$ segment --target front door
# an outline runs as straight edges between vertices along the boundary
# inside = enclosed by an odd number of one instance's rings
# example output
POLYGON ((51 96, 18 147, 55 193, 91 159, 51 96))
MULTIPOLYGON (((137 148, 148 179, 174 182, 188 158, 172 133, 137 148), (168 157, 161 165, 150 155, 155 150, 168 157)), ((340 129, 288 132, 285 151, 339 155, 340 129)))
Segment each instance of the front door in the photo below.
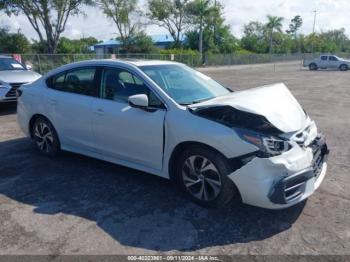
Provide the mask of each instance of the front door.
POLYGON ((335 69, 339 67, 339 62, 337 58, 338 57, 333 56, 329 56, 329 68, 331 68, 335 69))
POLYGON ((164 120, 166 112, 165 107, 149 88, 145 84, 140 78, 126 70, 121 68, 105 68, 102 70, 101 81, 100 99, 94 99, 93 106, 93 128, 96 144, 96 149, 102 154, 108 157, 113 157, 136 164, 159 170, 162 168, 163 148, 164 137, 163 136, 164 120), (145 111, 141 109, 130 107, 128 103, 128 97, 136 94, 144 94, 148 95, 150 104, 154 110, 145 111))

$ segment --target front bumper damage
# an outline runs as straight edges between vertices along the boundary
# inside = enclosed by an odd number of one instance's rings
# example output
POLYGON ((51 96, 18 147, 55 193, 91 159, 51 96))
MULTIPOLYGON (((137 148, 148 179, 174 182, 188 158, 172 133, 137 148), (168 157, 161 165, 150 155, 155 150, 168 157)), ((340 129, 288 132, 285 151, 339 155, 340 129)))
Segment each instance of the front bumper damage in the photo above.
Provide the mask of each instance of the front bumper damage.
POLYGON ((290 151, 286 152, 281 155, 269 158, 255 158, 244 166, 229 175, 237 187, 241 195, 242 200, 244 203, 265 208, 276 209, 287 208, 300 202, 312 195, 322 182, 325 176, 327 168, 327 157, 329 152, 324 135, 318 135, 316 139, 307 147, 297 146, 293 147, 290 151))

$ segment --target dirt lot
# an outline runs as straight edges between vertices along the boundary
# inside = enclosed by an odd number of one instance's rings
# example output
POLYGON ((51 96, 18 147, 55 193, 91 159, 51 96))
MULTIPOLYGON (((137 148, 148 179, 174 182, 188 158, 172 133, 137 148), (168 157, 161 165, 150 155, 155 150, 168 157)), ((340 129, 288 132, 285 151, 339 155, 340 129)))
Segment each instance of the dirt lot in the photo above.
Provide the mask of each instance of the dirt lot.
POLYGON ((28 139, 24 138, 17 126, 14 106, 1 106, 0 112, 0 254, 154 254, 160 252, 175 253, 184 252, 202 254, 350 254, 350 248, 350 116, 350 72, 323 71, 311 72, 301 69, 297 62, 275 66, 265 65, 202 69, 201 70, 236 90, 278 82, 285 82, 320 128, 327 136, 331 152, 329 160, 329 172, 320 188, 307 202, 286 210, 272 211, 241 205, 221 211, 203 209, 187 201, 168 181, 133 170, 71 153, 64 153, 55 159, 49 159, 38 154, 28 139))

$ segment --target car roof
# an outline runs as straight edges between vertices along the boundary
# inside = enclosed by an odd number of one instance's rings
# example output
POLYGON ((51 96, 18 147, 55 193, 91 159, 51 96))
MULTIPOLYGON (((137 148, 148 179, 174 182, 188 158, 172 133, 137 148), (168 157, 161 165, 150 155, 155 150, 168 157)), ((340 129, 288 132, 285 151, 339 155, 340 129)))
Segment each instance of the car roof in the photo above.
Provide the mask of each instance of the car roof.
POLYGON ((151 60, 131 59, 94 59, 90 60, 87 60, 76 62, 69 65, 100 65, 111 64, 111 65, 115 64, 119 64, 132 65, 138 67, 145 66, 158 65, 162 65, 179 64, 179 63, 171 61, 161 60, 151 60))
POLYGON ((73 63, 70 65, 93 65, 118 64, 133 65, 139 67, 139 66, 158 65, 164 65, 179 64, 179 63, 171 61, 161 60, 151 60, 131 59, 92 59, 90 60, 85 60, 73 63))
POLYGON ((179 64, 181 63, 171 61, 155 60, 149 60, 127 59, 93 59, 91 60, 86 60, 72 63, 64 65, 60 67, 54 69, 47 73, 46 76, 49 77, 57 73, 67 70, 82 66, 82 67, 87 66, 119 66, 123 65, 130 68, 133 67, 138 67, 156 65, 172 65, 179 64))
POLYGON ((3 58, 11 58, 12 60, 12 57, 3 55, 0 55, 0 59, 3 58))

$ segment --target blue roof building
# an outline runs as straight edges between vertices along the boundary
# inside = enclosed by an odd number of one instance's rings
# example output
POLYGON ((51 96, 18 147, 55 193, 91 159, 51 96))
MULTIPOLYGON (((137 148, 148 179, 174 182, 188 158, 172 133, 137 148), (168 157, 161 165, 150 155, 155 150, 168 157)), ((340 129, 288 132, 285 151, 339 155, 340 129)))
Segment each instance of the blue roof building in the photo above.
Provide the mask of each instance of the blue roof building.
MULTIPOLYGON (((115 39, 111 39, 104 42, 100 43, 97 44, 92 47, 95 52, 100 55, 109 54, 115 54, 119 53, 122 43, 119 41, 115 39)), ((156 47, 163 49, 167 47, 173 43, 174 41, 170 34, 161 34, 157 35, 152 35, 150 36, 152 39, 156 47)), ((180 39, 182 39, 181 42, 185 42, 185 36, 181 35, 180 39)))

